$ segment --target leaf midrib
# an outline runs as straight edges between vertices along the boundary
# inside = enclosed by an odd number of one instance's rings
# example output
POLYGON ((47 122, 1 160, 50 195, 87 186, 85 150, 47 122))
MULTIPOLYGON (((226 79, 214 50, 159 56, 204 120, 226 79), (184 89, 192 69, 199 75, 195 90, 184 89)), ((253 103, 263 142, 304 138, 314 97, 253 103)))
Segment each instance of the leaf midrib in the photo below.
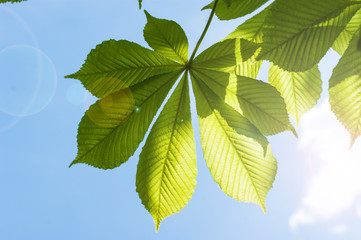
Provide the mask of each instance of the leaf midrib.
MULTIPOLYGON (((167 163, 169 154, 172 143, 172 141, 174 134, 178 117, 180 111, 179 110, 182 102, 181 100, 183 97, 184 93, 184 89, 186 85, 186 82, 184 82, 182 88, 181 95, 179 99, 177 110, 174 122, 173 121, 172 131, 170 136, 170 140, 168 145, 166 154, 165 161, 163 165, 163 169, 162 170, 160 183, 161 185, 158 198, 158 202, 159 202, 157 211, 157 215, 158 223, 160 223, 161 219, 160 220, 161 197, 163 190, 163 181, 166 164, 167 163)), ((182 81, 186 81, 186 77, 185 76, 182 80, 182 81)))
MULTIPOLYGON (((275 118, 270 114, 269 113, 264 111, 256 105, 250 102, 246 99, 242 97, 232 90, 227 87, 226 87, 217 81, 212 78, 211 78, 206 74, 205 74, 200 71, 195 70, 197 69, 193 69, 200 74, 201 74, 205 75, 215 83, 222 87, 226 89, 226 91, 232 94, 238 98, 241 98, 242 100, 243 101, 257 109, 259 111, 266 115, 270 118, 274 120, 282 125, 286 127, 286 130, 290 130, 289 127, 291 126, 285 124, 281 121, 276 118, 275 118)), ((206 84, 203 80, 202 81, 206 84)))
MULTIPOLYGON (((163 33, 164 32, 160 30, 162 29, 159 29, 157 24, 154 24, 156 29, 158 30, 158 33, 160 33, 171 48, 179 59, 182 61, 180 62, 185 64, 186 63, 186 59, 185 61, 181 55, 180 57, 180 54, 176 51, 174 46, 169 42, 167 38, 163 33)), ((187 47, 187 51, 188 53, 188 49, 187 47)), ((152 16, 150 17, 154 18, 152 16)), ((154 22, 153 18, 152 20, 154 22)), ((164 20, 167 21, 169 20, 164 20)), ((169 22, 171 22, 170 20, 169 22)))
MULTIPOLYGON (((337 9, 336 9, 327 14, 320 18, 316 20, 310 24, 306 26, 302 29, 296 34, 290 37, 271 48, 270 48, 266 51, 261 51, 257 58, 261 58, 266 55, 273 51, 277 48, 279 48, 283 45, 288 43, 288 42, 293 40, 294 38, 298 37, 304 32, 310 29, 316 25, 321 23, 325 21, 338 11, 342 11, 348 7, 354 5, 361 4, 361 2, 357 1, 354 2, 350 2, 342 6, 344 7, 337 9), (261 54, 262 52, 262 56, 261 54)), ((334 26, 327 26, 330 27, 336 27, 334 26)), ((334 18, 341 16, 339 15, 334 18)))
POLYGON ((131 67, 119 69, 119 68, 106 71, 99 72, 85 73, 76 73, 66 76, 67 77, 76 77, 81 76, 79 77, 85 76, 101 74, 105 74, 109 73, 125 71, 133 71, 147 69, 168 68, 166 67, 173 68, 181 68, 184 66, 176 62, 173 62, 177 64, 171 65, 154 65, 139 67, 131 67))
MULTIPOLYGON (((80 157, 78 159, 78 157, 73 161, 79 162, 79 160, 86 156, 88 153, 92 151, 100 144, 111 135, 120 127, 121 127, 123 122, 124 123, 127 121, 122 121, 121 123, 113 128, 109 134, 108 134, 97 143, 90 149, 87 151, 80 157)), ((166 86, 166 85, 170 83, 167 81, 162 85, 152 94, 146 98, 143 102, 138 105, 140 107, 144 104, 152 97, 158 92, 166 86)), ((135 110, 133 108, 133 110, 129 115, 127 118, 128 119, 134 114, 135 110)), ((103 163, 103 160, 102 161, 103 163)))
POLYGON ((216 117, 217 121, 218 122, 230 143, 239 158, 242 165, 245 169, 247 173, 247 175, 250 181, 255 192, 256 192, 259 203, 262 205, 262 208, 266 208, 265 207, 264 205, 257 189, 248 169, 243 160, 243 158, 239 153, 236 147, 233 143, 230 137, 227 133, 227 132, 221 123, 221 122, 217 114, 214 114, 212 108, 213 105, 210 103, 203 90, 195 76, 194 76, 191 71, 192 76, 193 76, 198 87, 202 93, 204 98, 209 106, 211 110, 213 115, 216 117))

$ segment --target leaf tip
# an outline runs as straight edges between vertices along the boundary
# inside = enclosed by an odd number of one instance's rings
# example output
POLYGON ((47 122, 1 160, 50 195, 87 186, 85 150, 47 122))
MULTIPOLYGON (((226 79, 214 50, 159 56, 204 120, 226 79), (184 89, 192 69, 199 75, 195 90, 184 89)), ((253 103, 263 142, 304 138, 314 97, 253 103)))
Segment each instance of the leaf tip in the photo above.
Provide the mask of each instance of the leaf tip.
POLYGON ((212 9, 214 4, 214 1, 209 4, 205 6, 201 9, 201 11, 209 9, 212 9))
POLYGON ((148 21, 153 18, 149 13, 148 11, 144 10, 144 12, 148 21))
POLYGON ((63 77, 65 78, 70 78, 75 79, 75 74, 77 73, 72 73, 74 74, 70 74, 63 77))
POLYGON ((263 206, 262 209, 265 215, 267 212, 265 206, 263 206))
POLYGON ((356 140, 357 136, 353 135, 352 134, 349 148, 350 150, 353 146, 356 140))
POLYGON ((154 220, 155 222, 155 229, 156 233, 158 233, 160 224, 161 222, 161 220, 154 220))
POLYGON ((298 136, 297 132, 293 126, 291 126, 291 129, 290 129, 295 137, 298 138, 298 136))
POLYGON ((70 168, 75 164, 76 164, 74 160, 72 163, 71 161, 71 164, 67 167, 70 168))
POLYGON ((262 201, 257 204, 262 208, 262 209, 264 213, 265 214, 266 214, 266 210, 265 201, 264 200, 260 200, 262 201))

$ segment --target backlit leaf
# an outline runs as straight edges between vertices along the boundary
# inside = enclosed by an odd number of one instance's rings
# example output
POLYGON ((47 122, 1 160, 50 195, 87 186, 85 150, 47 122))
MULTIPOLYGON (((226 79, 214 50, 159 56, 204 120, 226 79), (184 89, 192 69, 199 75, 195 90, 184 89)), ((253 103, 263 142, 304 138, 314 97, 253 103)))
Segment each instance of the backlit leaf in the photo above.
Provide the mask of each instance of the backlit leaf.
MULTIPOLYGON (((227 36, 226 39, 238 38, 237 40, 236 47, 237 65, 234 73, 237 75, 246 76, 252 78, 256 78, 258 74, 259 70, 262 65, 262 60, 257 60, 256 57, 259 53, 260 49, 254 52, 252 56, 247 59, 247 56, 242 56, 242 49, 244 53, 245 46, 248 41, 260 44, 262 41, 263 33, 262 35, 262 30, 267 11, 269 7, 237 27, 237 29, 227 36)), ((253 45, 258 47, 260 45, 253 45)))
POLYGON ((351 145, 353 144, 357 137, 361 135, 361 52, 358 48, 358 42, 360 38, 360 31, 357 31, 350 42, 349 46, 341 58, 338 64, 334 69, 329 84, 329 100, 332 110, 338 119, 351 134, 351 145))
POLYGON ((221 75, 219 72, 210 70, 197 70, 199 69, 193 71, 194 78, 207 84, 210 89, 223 99, 226 93, 231 95, 238 100, 238 101, 242 114, 259 129, 262 134, 268 135, 272 135, 283 131, 290 130, 295 133, 294 129, 289 121, 287 110, 283 99, 277 89, 267 83, 251 78, 236 75, 237 81, 229 81, 229 75, 225 74, 221 75))
POLYGON ((187 75, 185 75, 165 106, 153 127, 143 148, 138 166, 136 184, 138 193, 143 203, 154 219, 157 232, 160 223, 164 218, 181 210, 188 202, 194 191, 196 183, 196 173, 197 175, 195 144, 191 120, 189 92, 187 75))
MULTIPOLYGON (((269 0, 227 0, 227 2, 225 1, 219 1, 216 7, 216 11, 215 12, 217 16, 220 20, 228 20, 236 18, 241 17, 250 13, 257 9, 269 0)), ((213 8, 214 0, 212 3, 204 7, 202 10, 207 9, 211 9, 213 8)))
POLYGON ((263 35, 262 31, 264 24, 265 19, 267 15, 268 10, 272 4, 265 9, 256 15, 246 21, 240 25, 231 33, 225 39, 240 38, 244 39, 258 43, 262 42, 263 35))
POLYGON ((157 52, 169 58, 181 63, 186 63, 188 59, 188 41, 186 36, 183 30, 176 22, 163 19, 159 19, 151 16, 148 12, 145 11, 148 21, 144 29, 144 37, 148 44, 157 52))
POLYGON ((286 71, 271 63, 269 71, 269 83, 275 87, 278 90, 285 101, 289 115, 298 123, 302 115, 312 108, 317 102, 320 96, 322 89, 322 85, 321 74, 316 65, 309 70, 304 72, 290 72, 286 71))
POLYGON ((235 50, 236 54, 237 64, 234 69, 233 73, 240 76, 244 76, 252 78, 256 78, 259 72, 259 70, 262 65, 262 60, 257 62, 256 57, 260 50, 258 47, 260 45, 255 45, 254 44, 250 51, 249 46, 244 46, 249 44, 252 43, 244 39, 236 39, 236 46, 235 50))
POLYGON ((219 71, 254 77, 258 74, 258 71, 261 65, 261 62, 255 62, 255 56, 256 52, 259 47, 260 46, 256 43, 251 42, 244 39, 227 39, 214 45, 207 49, 198 56, 194 61, 193 68, 200 68, 213 69, 219 71))
POLYGON ((320 1, 308 0, 298 1, 300 0, 277 0, 272 5, 268 11, 263 28, 263 40, 262 49, 257 59, 269 60, 285 70, 297 72, 308 70, 318 63, 328 50, 339 35, 344 29, 349 21, 361 6, 361 2, 354 2, 350 0, 324 0, 320 1))
POLYGON ((332 47, 335 51, 337 51, 340 55, 344 55, 343 54, 347 48, 350 41, 354 33, 357 31, 361 24, 361 10, 359 10, 352 18, 345 28, 338 37, 334 43, 332 47))
POLYGON ((124 40, 114 41, 116 40, 110 40, 102 43, 90 52, 85 62, 79 71, 66 77, 79 79, 88 90, 94 95, 98 97, 103 97, 109 94, 131 86, 144 80, 152 76, 164 73, 180 70, 183 66, 161 55, 143 47, 135 43, 124 40))
POLYGON ((85 163, 100 168, 107 169, 116 167, 127 161, 133 154, 142 140, 152 120, 180 73, 176 72, 151 77, 143 82, 126 89, 119 90, 98 101, 86 112, 79 125, 78 134, 78 153, 76 158, 71 165, 78 163, 85 163))
POLYGON ((276 160, 273 158, 272 153, 266 138, 243 116, 228 105, 215 94, 202 82, 193 77, 192 80, 193 89, 196 100, 197 111, 199 119, 201 142, 204 157, 214 179, 226 194, 240 201, 249 202, 253 202, 261 206, 265 212, 265 198, 273 183, 277 168, 276 160))
POLYGON ((235 46, 235 39, 229 39, 215 44, 204 51, 195 58, 193 63, 194 67, 199 68, 219 68, 232 67, 236 65, 235 46))

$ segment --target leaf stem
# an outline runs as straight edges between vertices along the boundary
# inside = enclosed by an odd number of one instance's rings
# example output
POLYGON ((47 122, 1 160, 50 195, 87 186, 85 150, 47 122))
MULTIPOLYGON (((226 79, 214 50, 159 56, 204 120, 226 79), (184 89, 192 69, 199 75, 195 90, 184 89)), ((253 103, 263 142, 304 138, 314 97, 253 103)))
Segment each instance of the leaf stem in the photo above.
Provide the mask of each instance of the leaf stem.
POLYGON ((209 27, 213 17, 215 13, 216 5, 217 7, 218 0, 215 0, 214 3, 211 13, 209 17, 206 25, 202 33, 191 56, 190 59, 186 65, 186 68, 189 69, 192 63, 198 49, 205 36, 206 33, 209 27))

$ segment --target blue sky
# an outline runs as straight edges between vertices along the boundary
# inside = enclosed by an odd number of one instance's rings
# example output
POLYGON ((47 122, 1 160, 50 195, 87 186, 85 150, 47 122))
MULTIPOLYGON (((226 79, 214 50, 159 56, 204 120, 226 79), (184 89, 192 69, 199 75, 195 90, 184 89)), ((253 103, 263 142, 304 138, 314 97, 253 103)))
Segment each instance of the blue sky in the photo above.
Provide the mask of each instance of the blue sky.
MULTIPOLYGON (((93 0, 30 0, 24 3, 0 5, 0 239, 10 240, 29 239, 103 239, 264 239, 361 239, 361 179, 358 174, 361 170, 361 144, 359 139, 350 152, 348 148, 349 135, 330 112, 327 102, 327 82, 338 59, 337 53, 330 51, 320 64, 324 91, 318 105, 301 120, 298 131, 298 139, 288 132, 269 137, 274 154, 278 161, 278 171, 274 185, 266 199, 267 215, 257 205, 239 202, 225 195, 213 180, 203 160, 196 126, 197 159, 198 173, 196 190, 188 205, 177 214, 170 216, 161 223, 159 232, 155 233, 153 220, 143 206, 135 190, 135 179, 138 151, 128 162, 116 169, 106 171, 79 164, 69 169, 69 165, 76 155, 76 137, 78 124, 87 107, 94 99, 81 85, 78 80, 62 78, 79 69, 90 50, 103 41, 110 39, 125 39, 147 46, 141 34, 146 21, 143 11, 138 11, 138 0, 104 0, 100 2, 93 0)), ((173 0, 144 0, 143 7, 155 17, 175 20, 185 29, 192 51, 207 20, 209 11, 199 11, 209 1, 173 0)), ((225 22, 213 21, 199 52, 220 40, 243 22, 243 18, 225 22)), ((267 80, 267 64, 264 65, 258 79, 267 80)))

